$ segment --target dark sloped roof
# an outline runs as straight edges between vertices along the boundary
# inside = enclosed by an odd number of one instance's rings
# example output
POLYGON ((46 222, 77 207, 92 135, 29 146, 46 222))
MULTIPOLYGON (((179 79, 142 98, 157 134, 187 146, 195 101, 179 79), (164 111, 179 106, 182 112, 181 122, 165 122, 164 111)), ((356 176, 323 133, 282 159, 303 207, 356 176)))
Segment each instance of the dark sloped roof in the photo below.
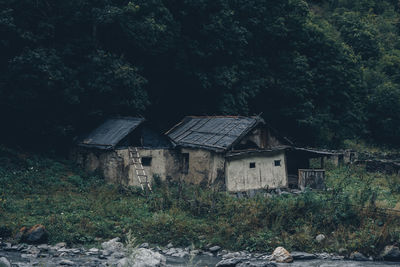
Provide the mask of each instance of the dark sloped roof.
POLYGON ((103 149, 109 149, 114 147, 125 137, 140 125, 144 120, 143 118, 127 117, 120 117, 118 118, 112 118, 107 120, 82 140, 78 145, 89 147, 93 147, 103 149))
POLYGON ((199 117, 193 116, 188 116, 166 133, 175 144, 186 147, 197 147, 219 151, 224 151, 228 149, 237 141, 251 130, 258 124, 264 121, 259 117, 222 116, 203 116, 199 117))

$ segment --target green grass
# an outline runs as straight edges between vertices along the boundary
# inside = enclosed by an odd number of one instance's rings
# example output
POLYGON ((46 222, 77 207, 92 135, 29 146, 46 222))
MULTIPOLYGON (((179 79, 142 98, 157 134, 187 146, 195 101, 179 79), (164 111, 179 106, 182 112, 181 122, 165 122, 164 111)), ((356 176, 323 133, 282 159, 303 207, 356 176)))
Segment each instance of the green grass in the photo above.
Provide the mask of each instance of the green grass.
POLYGON ((0 236, 6 237, 14 234, 23 226, 31 226, 38 223, 45 225, 49 232, 51 243, 65 241, 71 244, 94 245, 100 239, 104 240, 118 236, 124 238, 130 230, 139 242, 149 242, 164 245, 169 242, 181 246, 193 245, 200 247, 210 244, 217 244, 232 250, 271 251, 277 246, 283 246, 290 250, 337 252, 339 248, 345 248, 349 251, 360 251, 370 255, 378 254, 383 246, 400 241, 400 226, 398 217, 393 215, 383 216, 373 212, 374 205, 394 209, 400 198, 399 177, 367 173, 362 168, 350 167, 333 168, 327 172, 327 183, 329 190, 325 192, 309 192, 299 195, 284 195, 272 198, 260 196, 250 199, 236 199, 223 192, 217 192, 194 186, 162 183, 158 181, 154 186, 154 192, 146 196, 138 189, 106 184, 100 175, 86 173, 68 161, 50 159, 0 148, 0 236), (321 245, 315 241, 315 236, 322 233, 328 237, 321 245))

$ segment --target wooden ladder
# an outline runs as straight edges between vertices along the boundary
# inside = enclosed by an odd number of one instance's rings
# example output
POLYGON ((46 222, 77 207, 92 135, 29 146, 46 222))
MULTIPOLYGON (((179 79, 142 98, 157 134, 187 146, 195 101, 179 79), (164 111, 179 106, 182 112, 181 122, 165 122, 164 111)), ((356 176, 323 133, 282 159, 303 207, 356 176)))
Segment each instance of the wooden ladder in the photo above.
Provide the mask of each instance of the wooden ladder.
POLYGON ((147 189, 152 192, 152 189, 146 173, 142 164, 140 155, 139 154, 137 147, 129 147, 128 150, 129 150, 129 154, 132 164, 133 165, 135 169, 136 175, 138 177, 139 183, 143 191, 147 189))

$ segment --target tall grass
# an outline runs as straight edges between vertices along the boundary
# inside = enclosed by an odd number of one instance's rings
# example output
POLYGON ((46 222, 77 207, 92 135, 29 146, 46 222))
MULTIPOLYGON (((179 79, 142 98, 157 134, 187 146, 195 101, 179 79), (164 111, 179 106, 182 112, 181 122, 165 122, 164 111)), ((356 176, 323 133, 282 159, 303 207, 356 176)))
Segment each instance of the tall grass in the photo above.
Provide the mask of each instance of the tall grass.
POLYGON ((71 244, 93 244, 100 240, 118 236, 124 238, 130 230, 137 239, 137 242, 149 242, 164 245, 170 242, 180 246, 193 245, 200 248, 209 244, 217 244, 232 250, 271 251, 278 246, 283 246, 289 250, 318 251, 333 252, 345 247, 348 251, 358 250, 367 254, 377 254, 384 245, 397 242, 400 238, 400 226, 398 217, 393 215, 385 215, 375 212, 378 207, 394 207, 399 200, 400 194, 392 188, 392 177, 379 174, 368 174, 360 168, 344 167, 330 170, 327 175, 328 190, 324 192, 309 191, 299 195, 283 195, 270 198, 259 195, 251 199, 237 199, 227 193, 191 185, 161 182, 158 178, 154 186, 154 192, 146 195, 136 188, 124 188, 104 183, 100 175, 85 173, 70 162, 53 160, 21 154, 0 148, 0 235, 9 236, 16 233, 20 227, 40 223, 45 225, 50 233, 50 242, 66 241, 71 244), (315 236, 321 233, 328 237, 322 244, 315 241, 315 236))

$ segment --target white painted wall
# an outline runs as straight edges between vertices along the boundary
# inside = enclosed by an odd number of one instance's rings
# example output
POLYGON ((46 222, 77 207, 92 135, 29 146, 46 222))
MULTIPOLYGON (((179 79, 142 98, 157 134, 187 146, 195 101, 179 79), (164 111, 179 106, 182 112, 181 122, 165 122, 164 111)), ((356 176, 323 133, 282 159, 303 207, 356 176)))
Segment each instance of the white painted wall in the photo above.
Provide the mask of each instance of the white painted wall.
POLYGON ((226 163, 225 172, 226 185, 227 191, 233 192, 244 191, 254 189, 260 189, 267 188, 271 189, 276 188, 282 188, 288 186, 285 155, 284 151, 277 151, 269 154, 244 156, 240 158, 228 158, 226 163), (281 160, 281 166, 275 166, 275 160, 281 160), (255 168, 249 168, 251 162, 255 162, 255 168))

